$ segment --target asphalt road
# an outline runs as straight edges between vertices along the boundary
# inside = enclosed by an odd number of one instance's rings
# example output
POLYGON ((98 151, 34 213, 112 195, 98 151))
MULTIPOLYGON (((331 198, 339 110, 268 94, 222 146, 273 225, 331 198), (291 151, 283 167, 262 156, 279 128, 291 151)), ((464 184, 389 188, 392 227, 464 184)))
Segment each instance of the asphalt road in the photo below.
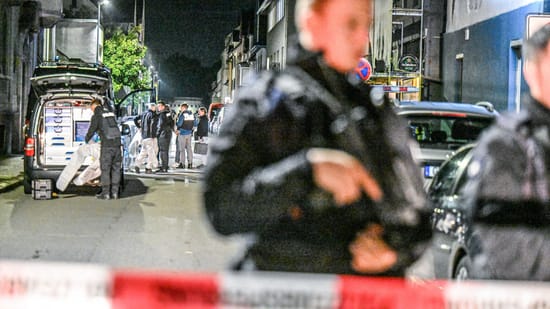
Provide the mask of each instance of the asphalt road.
POLYGON ((234 256, 243 249, 244 240, 239 237, 223 237, 216 234, 206 220, 202 207, 201 186, 198 174, 187 176, 182 174, 155 178, 126 176, 126 187, 121 199, 114 201, 102 201, 95 198, 96 188, 74 188, 50 200, 34 200, 20 187, 0 195, 0 259, 21 260, 57 261, 100 264, 118 268, 135 268, 214 272, 226 269, 234 256))

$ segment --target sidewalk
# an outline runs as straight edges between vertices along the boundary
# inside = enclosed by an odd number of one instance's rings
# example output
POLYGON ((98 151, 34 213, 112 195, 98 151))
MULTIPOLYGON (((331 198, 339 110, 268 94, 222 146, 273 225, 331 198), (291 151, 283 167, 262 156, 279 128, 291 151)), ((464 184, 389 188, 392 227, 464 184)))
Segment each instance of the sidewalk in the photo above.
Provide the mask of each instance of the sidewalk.
POLYGON ((8 191, 18 186, 22 183, 23 177, 23 155, 12 155, 10 156, 6 156, 0 157, 0 193, 8 191))

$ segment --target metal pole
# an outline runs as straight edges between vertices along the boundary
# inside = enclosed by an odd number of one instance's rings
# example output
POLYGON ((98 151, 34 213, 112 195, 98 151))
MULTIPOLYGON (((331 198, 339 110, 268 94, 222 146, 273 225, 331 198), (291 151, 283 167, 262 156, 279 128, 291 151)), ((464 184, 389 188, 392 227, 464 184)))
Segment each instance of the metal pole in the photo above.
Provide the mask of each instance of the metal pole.
POLYGON ((420 53, 420 64, 419 66, 421 75, 422 75, 423 63, 423 53, 424 37, 425 33, 424 28, 424 21, 423 17, 424 13, 424 0, 422 0, 421 3, 421 9, 422 15, 421 13, 420 28, 420 45, 419 49, 420 53))
POLYGON ((97 18, 96 45, 96 63, 99 64, 99 48, 100 44, 99 39, 100 23, 101 11, 101 6, 102 2, 100 1, 98 1, 98 5, 97 12, 98 10, 97 18))
POLYGON ((423 72, 423 63, 424 59, 423 54, 423 50, 424 30, 424 22, 423 18, 424 14, 424 0, 421 1, 420 33, 420 42, 419 53, 420 51, 419 64, 420 79, 418 87, 420 88, 419 94, 419 98, 421 101, 422 97, 422 92, 423 72))
POLYGON ((142 41, 145 46, 145 0, 143 0, 142 3, 143 3, 142 10, 142 41))

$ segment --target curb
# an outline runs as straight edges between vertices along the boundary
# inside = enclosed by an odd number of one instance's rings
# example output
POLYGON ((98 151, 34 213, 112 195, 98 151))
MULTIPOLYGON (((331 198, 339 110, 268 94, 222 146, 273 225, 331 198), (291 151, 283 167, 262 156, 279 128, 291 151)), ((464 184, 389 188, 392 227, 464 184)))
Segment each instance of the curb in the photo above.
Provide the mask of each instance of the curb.
POLYGON ((12 190, 16 188, 21 185, 22 185, 23 180, 23 176, 22 174, 11 178, 1 179, 0 180, 0 193, 4 193, 12 190))

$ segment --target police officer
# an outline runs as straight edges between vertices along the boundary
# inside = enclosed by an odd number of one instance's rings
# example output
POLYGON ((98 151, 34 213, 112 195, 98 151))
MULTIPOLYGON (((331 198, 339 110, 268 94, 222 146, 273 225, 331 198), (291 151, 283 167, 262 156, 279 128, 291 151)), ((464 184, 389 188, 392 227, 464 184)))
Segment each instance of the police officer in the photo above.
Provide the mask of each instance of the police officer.
POLYGON ((169 151, 172 134, 174 131, 174 125, 172 116, 169 107, 162 101, 158 101, 158 121, 156 135, 158 142, 160 162, 160 172, 168 172, 169 151))
POLYGON ((296 18, 301 44, 289 52, 288 66, 280 73, 265 72, 249 87, 240 89, 217 139, 210 144, 210 154, 205 172, 204 202, 210 220, 217 231, 223 234, 251 234, 251 245, 235 268, 280 271, 401 275, 431 237, 429 221, 430 209, 426 206, 421 176, 412 158, 409 146, 411 142, 403 121, 396 116, 384 94, 354 80, 350 81, 346 73, 353 70, 366 50, 372 11, 372 0, 298 0, 296 18))
POLYGON ((121 151, 121 134, 116 121, 114 113, 101 104, 100 99, 94 99, 91 103, 91 107, 93 114, 89 129, 86 135, 86 142, 90 141, 95 133, 99 135, 101 144, 100 159, 101 176, 100 177, 102 187, 102 191, 96 197, 104 200, 115 199, 119 199, 119 190, 121 171, 122 158, 121 151))
POLYGON ((472 162, 468 169, 468 181, 464 189, 473 222, 473 233, 470 243, 471 272, 470 277, 474 279, 505 280, 531 280, 550 281, 550 191, 550 89, 548 85, 550 78, 550 25, 546 24, 523 43, 524 75, 531 94, 524 103, 524 107, 520 113, 504 113, 493 126, 482 135, 474 151, 472 162))

